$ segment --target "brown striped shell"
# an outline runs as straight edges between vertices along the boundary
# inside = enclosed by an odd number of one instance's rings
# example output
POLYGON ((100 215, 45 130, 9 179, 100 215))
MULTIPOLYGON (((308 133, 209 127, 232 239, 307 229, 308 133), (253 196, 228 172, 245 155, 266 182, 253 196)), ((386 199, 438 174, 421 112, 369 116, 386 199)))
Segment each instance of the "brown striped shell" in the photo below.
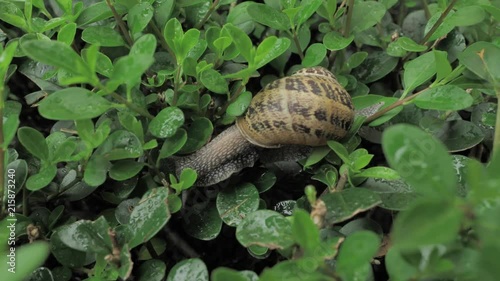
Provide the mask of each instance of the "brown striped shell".
POLYGON ((295 144, 313 146, 325 145, 328 140, 343 138, 347 133, 354 119, 354 110, 350 96, 347 92, 337 81, 334 75, 324 67, 313 67, 300 70, 291 76, 279 79, 269 84, 253 98, 245 116, 238 119, 236 124, 243 136, 250 142, 258 146, 269 148, 277 147, 287 144, 295 144))

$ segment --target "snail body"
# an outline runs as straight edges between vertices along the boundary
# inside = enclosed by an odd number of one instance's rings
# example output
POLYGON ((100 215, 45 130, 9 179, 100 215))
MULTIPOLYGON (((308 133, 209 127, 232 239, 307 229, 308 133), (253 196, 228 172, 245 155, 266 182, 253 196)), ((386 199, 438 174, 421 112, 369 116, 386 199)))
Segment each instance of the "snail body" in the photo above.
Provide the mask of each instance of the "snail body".
MULTIPOLYGON (((287 152, 291 150, 279 150, 280 147, 289 145, 301 147, 321 146, 331 139, 341 139, 347 134, 354 119, 355 113, 350 96, 347 92, 337 81, 334 75, 324 67, 313 67, 300 70, 291 76, 279 79, 269 84, 257 94, 252 100, 245 115, 237 119, 235 125, 231 126, 194 154, 183 157, 177 157, 173 159, 175 173, 179 175, 182 170, 188 167, 196 170, 198 175, 197 186, 208 186, 229 178, 232 174, 253 165, 263 152, 277 153, 279 159, 279 152, 287 152)), ((283 159, 290 159, 288 155, 283 155, 283 159)))

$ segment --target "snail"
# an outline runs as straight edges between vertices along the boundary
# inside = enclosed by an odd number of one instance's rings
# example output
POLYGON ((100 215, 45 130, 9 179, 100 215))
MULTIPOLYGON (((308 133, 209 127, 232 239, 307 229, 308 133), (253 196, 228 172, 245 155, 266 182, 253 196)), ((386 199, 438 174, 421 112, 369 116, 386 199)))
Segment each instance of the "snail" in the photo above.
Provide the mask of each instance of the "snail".
POLYGON ((173 157, 169 159, 168 167, 178 176, 182 170, 189 167, 197 171, 198 177, 195 186, 209 186, 222 181, 246 167, 251 167, 260 158, 287 160, 295 160, 297 154, 305 156, 304 152, 310 151, 311 147, 326 145, 327 141, 332 139, 339 140, 347 134, 355 117, 355 113, 350 96, 347 92, 337 81, 334 75, 323 67, 303 68, 290 76, 282 78, 270 83, 254 96, 244 116, 238 118, 235 123, 224 131, 202 148, 193 154, 181 157, 173 157))

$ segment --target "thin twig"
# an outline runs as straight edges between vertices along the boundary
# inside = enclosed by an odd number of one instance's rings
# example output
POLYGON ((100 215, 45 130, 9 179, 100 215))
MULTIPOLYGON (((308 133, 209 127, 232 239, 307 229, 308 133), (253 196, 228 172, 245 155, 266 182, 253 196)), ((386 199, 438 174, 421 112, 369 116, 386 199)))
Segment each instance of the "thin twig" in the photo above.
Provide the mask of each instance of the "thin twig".
POLYGON ((407 102, 410 101, 419 95, 426 91, 430 89, 431 88, 427 88, 403 99, 399 100, 385 108, 382 109, 376 113, 368 117, 363 123, 363 124, 367 124, 380 117, 391 110, 397 107, 402 105, 407 102))
POLYGON ((196 24, 194 28, 197 29, 201 28, 205 22, 209 19, 212 14, 216 9, 219 3, 219 0, 214 0, 212 4, 202 20, 196 24))
POLYGON ((297 36, 297 30, 293 30, 292 35, 293 40, 295 45, 296 45, 297 51, 302 61, 305 58, 304 54, 300 46, 300 42, 297 36))
POLYGON ((148 25, 159 40, 160 45, 171 55, 174 60, 177 60, 173 51, 168 45, 161 31, 153 21, 150 21, 148 25))
POLYGON ((182 69, 181 65, 177 65, 176 74, 174 78, 174 94, 171 106, 176 106, 179 96, 179 91, 181 83, 180 84, 181 74, 182 69))
POLYGON ((129 101, 118 94, 112 91, 111 96, 114 98, 125 105, 130 109, 145 117, 149 119, 153 119, 155 117, 152 115, 146 110, 140 107, 133 103, 129 102, 129 101))
POLYGON ((106 2, 108 6, 111 10, 114 17, 118 25, 120 30, 125 38, 129 45, 130 46, 132 46, 134 42, 130 36, 127 28, 121 17, 117 12, 110 0, 106 0, 106 2))
POLYGON ((344 37, 348 37, 349 33, 350 33, 350 27, 352 19, 352 15, 354 10, 354 0, 349 0, 346 21, 344 28, 344 32, 343 33, 344 37))

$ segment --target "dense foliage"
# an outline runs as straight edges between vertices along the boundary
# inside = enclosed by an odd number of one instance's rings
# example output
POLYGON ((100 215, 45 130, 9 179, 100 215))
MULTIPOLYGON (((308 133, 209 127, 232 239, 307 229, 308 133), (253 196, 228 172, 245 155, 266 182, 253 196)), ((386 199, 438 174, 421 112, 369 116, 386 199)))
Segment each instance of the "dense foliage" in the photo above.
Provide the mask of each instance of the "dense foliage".
POLYGON ((500 247, 500 139, 498 101, 500 93, 500 0, 374 1, 298 0, 237 1, 233 0, 82 0, 22 1, 0 0, 0 115, 4 116, 0 133, 0 195, 0 280, 210 280, 347 280, 499 280, 500 247), (245 112, 254 94, 269 82, 302 68, 320 65, 330 69, 349 92, 358 111, 375 108, 376 114, 358 114, 350 133, 342 140, 315 149, 304 161, 254 165, 215 187, 194 187, 197 172, 187 168, 178 176, 167 172, 164 161, 197 151, 245 112))

